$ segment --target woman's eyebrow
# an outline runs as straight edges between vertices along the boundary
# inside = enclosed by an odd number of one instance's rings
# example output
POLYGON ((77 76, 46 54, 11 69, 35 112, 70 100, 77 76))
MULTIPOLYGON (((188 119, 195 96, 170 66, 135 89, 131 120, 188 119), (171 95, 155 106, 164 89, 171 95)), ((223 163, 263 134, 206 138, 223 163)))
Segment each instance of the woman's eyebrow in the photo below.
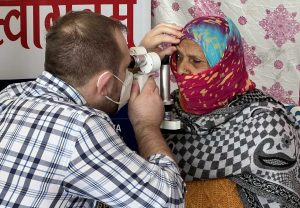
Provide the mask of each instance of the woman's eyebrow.
POLYGON ((192 54, 188 52, 185 54, 181 52, 183 51, 181 51, 179 46, 176 46, 177 50, 178 53, 182 55, 184 54, 186 56, 190 58, 197 59, 201 59, 202 61, 202 57, 199 55, 192 54))
POLYGON ((203 60, 201 59, 204 59, 200 56, 194 55, 188 55, 190 54, 186 55, 190 58, 203 60))

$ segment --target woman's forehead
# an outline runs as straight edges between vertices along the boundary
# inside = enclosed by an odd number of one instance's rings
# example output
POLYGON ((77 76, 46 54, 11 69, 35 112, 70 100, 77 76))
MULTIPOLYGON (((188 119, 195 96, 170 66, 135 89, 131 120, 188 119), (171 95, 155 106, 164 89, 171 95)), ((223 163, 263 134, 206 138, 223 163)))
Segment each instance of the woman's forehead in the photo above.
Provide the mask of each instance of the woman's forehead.
POLYGON ((185 39, 181 41, 178 46, 178 50, 181 52, 192 53, 202 53, 202 49, 201 48, 195 41, 189 39, 185 39))

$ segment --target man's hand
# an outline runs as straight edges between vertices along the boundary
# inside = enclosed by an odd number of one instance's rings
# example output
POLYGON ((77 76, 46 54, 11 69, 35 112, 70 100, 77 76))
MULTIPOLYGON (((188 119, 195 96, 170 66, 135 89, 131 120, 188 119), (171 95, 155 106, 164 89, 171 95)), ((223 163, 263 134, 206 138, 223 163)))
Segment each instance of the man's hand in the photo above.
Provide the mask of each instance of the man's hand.
POLYGON ((145 127, 150 128, 159 128, 162 121, 164 112, 163 103, 161 98, 159 94, 159 90, 153 78, 151 76, 146 82, 140 94, 139 93, 139 86, 136 81, 133 82, 130 100, 129 101, 128 115, 131 122, 134 127, 145 128, 145 127))
POLYGON ((157 52, 161 59, 166 55, 170 55, 177 50, 175 46, 170 46, 173 44, 177 45, 180 41, 180 37, 184 36, 181 32, 182 28, 173 24, 165 23, 161 23, 156 26, 144 36, 143 40, 141 41, 140 46, 141 46, 145 47, 148 52, 157 52), (162 45, 169 46, 167 47, 163 47, 162 45))
POLYGON ((160 125, 162 121, 164 113, 163 103, 161 98, 159 94, 159 90, 153 78, 150 77, 147 81, 139 95, 139 86, 135 80, 132 86, 132 89, 128 107, 128 115, 133 127, 138 145, 139 149, 139 152, 142 157, 146 158, 154 154, 163 154, 168 156, 174 159, 173 155, 171 151, 167 145, 160 131, 160 125))

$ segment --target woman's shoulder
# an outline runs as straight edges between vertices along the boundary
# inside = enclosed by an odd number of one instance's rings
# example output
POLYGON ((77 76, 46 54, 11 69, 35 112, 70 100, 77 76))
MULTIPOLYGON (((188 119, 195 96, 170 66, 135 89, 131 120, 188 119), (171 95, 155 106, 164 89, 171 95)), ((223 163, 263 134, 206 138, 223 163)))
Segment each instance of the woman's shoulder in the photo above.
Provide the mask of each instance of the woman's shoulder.
POLYGON ((242 95, 238 95, 229 104, 210 113, 205 115, 196 115, 187 113, 182 110, 178 102, 178 98, 179 92, 178 90, 173 91, 172 96, 173 100, 175 101, 174 106, 174 110, 181 121, 185 126, 189 127, 187 132, 193 132, 198 135, 200 129, 212 128, 216 126, 223 127, 221 126, 233 125, 238 126, 247 123, 264 122, 274 120, 276 117, 276 123, 279 122, 287 124, 294 124, 296 121, 295 116, 291 113, 289 111, 286 106, 281 103, 265 93, 258 89, 254 89, 242 95))
POLYGON ((251 100, 247 106, 245 106, 239 115, 241 115, 243 119, 242 123, 246 122, 254 124, 260 124, 264 126, 269 129, 285 129, 288 131, 287 129, 299 129, 299 125, 295 116, 293 113, 291 113, 287 106, 268 95, 257 89, 246 94, 239 99, 242 100, 251 100))
POLYGON ((233 100, 228 104, 229 108, 231 106, 236 106, 248 104, 249 105, 253 104, 258 105, 264 105, 264 103, 272 103, 278 105, 283 106, 283 104, 276 100, 272 97, 271 96, 266 94, 260 90, 256 88, 254 89, 246 92, 246 93, 239 95, 235 96, 233 100))
POLYGON ((254 89, 242 95, 236 97, 229 105, 224 108, 227 112, 232 111, 232 113, 226 114, 226 118, 223 125, 228 126, 228 125, 233 126, 237 128, 247 125, 251 126, 255 126, 272 131, 272 129, 281 129, 287 131, 298 131, 299 127, 295 116, 288 110, 287 106, 268 95, 258 89, 254 89))
POLYGON ((287 115, 290 114, 286 106, 269 95, 265 94, 265 93, 258 89, 254 89, 242 95, 237 95, 234 100, 233 100, 225 107, 228 108, 239 109, 241 113, 246 114, 248 114, 251 118, 255 115, 269 112, 273 112, 287 115))

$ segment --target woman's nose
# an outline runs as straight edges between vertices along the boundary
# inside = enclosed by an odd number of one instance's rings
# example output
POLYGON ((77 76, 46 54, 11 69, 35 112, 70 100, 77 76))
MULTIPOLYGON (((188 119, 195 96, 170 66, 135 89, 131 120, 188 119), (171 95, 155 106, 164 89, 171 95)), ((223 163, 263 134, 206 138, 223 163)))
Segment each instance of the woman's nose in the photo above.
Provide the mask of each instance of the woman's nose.
POLYGON ((177 63, 177 70, 178 74, 182 75, 183 74, 191 74, 191 71, 189 69, 189 64, 185 62, 187 61, 182 61, 181 63, 177 63))

